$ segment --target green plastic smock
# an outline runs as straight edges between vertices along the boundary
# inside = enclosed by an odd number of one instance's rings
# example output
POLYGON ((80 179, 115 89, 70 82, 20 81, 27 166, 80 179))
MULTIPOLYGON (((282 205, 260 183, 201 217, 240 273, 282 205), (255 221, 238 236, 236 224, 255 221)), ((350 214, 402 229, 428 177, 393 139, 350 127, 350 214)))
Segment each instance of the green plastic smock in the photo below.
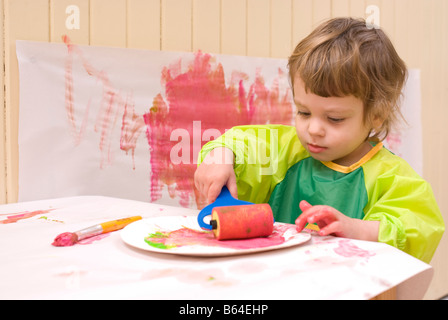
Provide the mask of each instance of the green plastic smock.
POLYGON ((301 144, 297 136, 295 127, 279 125, 251 125, 234 127, 219 138, 204 145, 199 155, 198 164, 202 162, 208 152, 217 147, 226 147, 232 150, 235 156, 234 170, 236 175, 239 199, 259 203, 269 203, 272 208, 275 220, 279 222, 293 223, 301 213, 299 206, 300 200, 305 200, 314 205, 330 205, 349 217, 372 221, 380 221, 378 241, 391 245, 425 262, 430 262, 444 231, 444 223, 430 185, 416 173, 406 161, 387 150, 381 143, 377 143, 363 158, 349 167, 342 166, 332 162, 323 162, 313 159, 301 144))

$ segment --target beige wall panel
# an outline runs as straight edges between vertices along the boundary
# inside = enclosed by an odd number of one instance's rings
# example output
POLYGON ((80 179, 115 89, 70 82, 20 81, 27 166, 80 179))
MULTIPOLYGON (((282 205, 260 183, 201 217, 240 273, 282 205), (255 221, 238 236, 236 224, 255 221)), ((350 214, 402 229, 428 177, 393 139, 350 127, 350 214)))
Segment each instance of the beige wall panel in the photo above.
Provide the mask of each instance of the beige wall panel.
POLYGON ((105 46, 126 47, 126 37, 127 31, 126 0, 90 0, 90 45, 105 46))
MULTIPOLYGON (((420 48, 424 48, 423 44, 425 44, 430 30, 430 19, 434 19, 431 16, 424 14, 426 7, 420 0, 408 0, 409 3, 406 14, 406 23, 407 27, 405 31, 407 35, 406 38, 401 34, 399 36, 406 39, 406 62, 407 62, 409 68, 422 68, 427 62, 421 51, 417 49, 416 44, 421 44, 420 48)), ((397 14, 401 14, 400 10, 397 14)))
MULTIPOLYGON (((424 159, 424 176, 431 183, 446 224, 448 221, 448 200, 446 196, 448 189, 447 171, 445 170, 448 142, 446 138, 448 135, 448 131, 445 120, 447 115, 446 102, 448 98, 447 82, 448 66, 446 59, 448 52, 447 34, 448 26, 446 20, 448 9, 445 0, 432 0, 417 4, 419 14, 409 18, 409 23, 413 25, 408 31, 412 36, 408 46, 409 50, 420 54, 422 58, 413 58, 413 53, 408 54, 413 60, 422 64, 422 108, 424 159), (430 27, 425 27, 426 31, 420 30, 415 39, 412 34, 418 28, 417 23, 421 24, 420 29, 425 24, 430 27), (440 31, 444 29, 444 35, 440 31)), ((435 273, 430 289, 426 295, 427 299, 434 299, 446 295, 448 291, 448 236, 446 231, 443 239, 431 263, 434 267, 435 273)))
POLYGON ((395 32, 395 23, 394 25, 395 18, 394 20, 395 14, 395 1, 385 0, 381 0, 380 3, 380 26, 382 30, 386 33, 391 40, 393 42, 394 42, 395 32))
POLYGON ((409 42, 408 40, 409 34, 407 30, 409 27, 408 21, 409 7, 409 0, 395 0, 395 16, 394 23, 395 21, 394 31, 395 29, 394 45, 399 55, 407 62, 409 55, 408 46, 409 42))
POLYGON ((270 57, 271 52, 270 35, 271 32, 270 27, 270 0, 247 0, 247 55, 252 56, 270 57))
MULTIPOLYGON (((439 199, 443 197, 442 210, 444 214, 445 223, 448 223, 448 200, 446 196, 448 192, 448 175, 444 169, 446 166, 446 160, 448 157, 448 143, 446 138, 448 135, 446 122, 443 120, 447 118, 447 111, 446 104, 448 100, 448 63, 447 59, 448 55, 448 19, 446 18, 448 15, 448 2, 442 0, 439 5, 442 6, 441 11, 444 17, 439 20, 442 22, 441 29, 446 31, 439 40, 443 51, 441 54, 441 76, 440 89, 442 93, 439 117, 443 123, 440 127, 444 128, 443 132, 439 137, 442 142, 442 155, 437 164, 435 164, 439 169, 439 175, 443 176, 440 186, 438 187, 440 196, 439 199), (445 174, 440 174, 440 172, 445 172, 445 174)), ((430 298, 438 298, 448 294, 448 231, 446 231, 434 263, 436 270, 436 277, 434 281, 434 293, 430 292, 430 298)))
MULTIPOLYGON (((6 132, 5 115, 4 90, 0 90, 0 101, 1 105, 0 110, 0 204, 6 203, 6 148, 5 150, 6 132)), ((3 66, 5 62, 4 47, 4 34, 2 31, 0 34, 0 58, 3 66)), ((0 0, 0 26, 4 26, 4 0, 0 0)), ((0 70, 0 88, 4 88, 4 68, 2 67, 0 70)))
POLYGON ((221 53, 225 54, 246 55, 247 33, 247 5, 246 0, 221 0, 221 53))
POLYGON ((292 48, 295 48, 300 41, 304 38, 312 31, 313 27, 313 22, 312 18, 313 14, 313 0, 293 0, 292 3, 292 48))
POLYGON ((278 58, 285 58, 289 57, 292 51, 292 14, 291 10, 292 6, 292 0, 276 0, 271 2, 271 57, 278 58))
POLYGON ((162 50, 177 51, 192 51, 192 4, 191 0, 162 0, 161 21, 161 35, 162 33, 161 46, 162 50))
POLYGON ((331 16, 334 17, 345 17, 350 16, 350 0, 332 0, 331 11, 331 16))
POLYGON ((193 28, 193 40, 192 47, 193 51, 201 50, 202 52, 218 53, 222 52, 220 46, 221 42, 220 38, 221 36, 220 27, 221 23, 220 4, 220 0, 193 0, 193 14, 192 18, 193 28))
POLYGON ((313 28, 317 27, 320 24, 325 20, 331 18, 331 0, 313 0, 313 13, 312 18, 313 24, 313 28))
POLYGON ((89 15, 89 0, 50 0, 50 42, 63 42, 62 38, 65 34, 69 37, 72 43, 87 45, 89 44, 89 32, 90 28, 89 23, 90 18, 89 15))
POLYGON ((6 110, 5 114, 6 144, 7 188, 7 202, 17 202, 18 182, 18 132, 19 98, 19 88, 18 65, 15 49, 15 40, 49 41, 50 30, 49 25, 49 0, 5 0, 5 21, 4 25, 5 43, 5 96, 6 110))
MULTIPOLYGON (((364 18, 365 16, 366 1, 364 0, 351 0, 350 3, 350 15, 353 17, 360 17, 364 18)), ((393 0, 388 0, 391 1, 395 1, 393 0)))
POLYGON ((161 41, 160 36, 160 0, 127 0, 127 47, 132 48, 155 50, 160 50, 160 45, 161 41))

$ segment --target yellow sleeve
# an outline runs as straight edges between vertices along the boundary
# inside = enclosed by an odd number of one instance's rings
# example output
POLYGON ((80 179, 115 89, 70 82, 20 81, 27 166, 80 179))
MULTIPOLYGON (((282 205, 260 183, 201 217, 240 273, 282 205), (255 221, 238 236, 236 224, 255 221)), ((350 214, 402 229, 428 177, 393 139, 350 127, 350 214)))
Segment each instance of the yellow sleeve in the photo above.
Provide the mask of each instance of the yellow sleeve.
MULTIPOLYGON (((366 207, 364 220, 380 221, 378 241, 392 245, 425 262, 430 262, 443 234, 445 227, 443 219, 436 201, 430 184, 415 173, 412 168, 403 162, 398 162, 396 169, 392 167, 377 175, 373 174, 374 179, 371 183, 369 194, 369 203, 366 207)), ((389 166, 384 160, 384 166, 389 166)), ((367 185, 369 179, 366 179, 367 185)))

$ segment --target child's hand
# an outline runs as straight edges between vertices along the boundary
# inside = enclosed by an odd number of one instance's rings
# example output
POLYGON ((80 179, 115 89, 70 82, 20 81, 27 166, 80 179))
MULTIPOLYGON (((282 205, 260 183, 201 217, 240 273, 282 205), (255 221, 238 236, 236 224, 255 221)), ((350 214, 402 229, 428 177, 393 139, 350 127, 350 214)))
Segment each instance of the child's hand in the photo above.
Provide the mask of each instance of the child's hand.
POLYGON ((332 207, 324 205, 311 206, 307 201, 301 201, 299 205, 302 213, 296 220, 297 229, 299 232, 303 230, 307 223, 317 223, 320 229, 319 235, 323 236, 332 234, 341 237, 348 237, 349 229, 351 226, 351 219, 332 207))
POLYGON ((202 163, 198 167, 194 176, 195 185, 201 194, 205 195, 208 204, 214 202, 220 193, 223 186, 227 186, 232 196, 237 198, 237 189, 236 178, 233 166, 234 161, 233 157, 234 157, 233 153, 230 149, 224 148, 218 148, 213 150, 207 155, 202 163))
POLYGON ((379 221, 367 221, 351 218, 345 215, 332 207, 324 205, 311 206, 307 201, 301 201, 299 205, 303 213, 295 220, 297 231, 301 232, 307 223, 317 223, 320 229, 319 235, 323 236, 330 235, 354 239, 374 241, 378 241, 378 235, 379 221))

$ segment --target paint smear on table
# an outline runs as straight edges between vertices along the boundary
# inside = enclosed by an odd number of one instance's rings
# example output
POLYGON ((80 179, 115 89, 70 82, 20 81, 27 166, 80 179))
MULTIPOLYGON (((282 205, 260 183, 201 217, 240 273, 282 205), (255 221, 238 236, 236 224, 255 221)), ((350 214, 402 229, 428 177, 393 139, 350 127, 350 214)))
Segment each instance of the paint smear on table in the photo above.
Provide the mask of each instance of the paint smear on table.
POLYGON ((42 220, 48 221, 60 223, 65 223, 64 221, 53 219, 51 219, 46 216, 42 216, 37 219, 42 220))
POLYGON ((356 246, 351 240, 348 239, 338 240, 338 247, 334 249, 334 252, 338 254, 339 255, 346 257, 363 257, 368 258, 375 255, 375 253, 367 250, 362 249, 356 246))
POLYGON ((30 218, 40 214, 46 214, 56 209, 48 209, 46 210, 26 211, 10 214, 12 213, 7 214, 7 218, 4 220, 0 221, 0 224, 5 224, 14 223, 21 220, 30 218))
POLYGON ((235 249, 250 249, 261 248, 279 245, 286 241, 284 235, 287 230, 295 230, 295 225, 279 224, 275 224, 273 233, 269 236, 249 239, 235 240, 216 240, 212 232, 208 231, 200 231, 184 227, 176 230, 167 232, 161 231, 149 234, 145 239, 145 242, 149 245, 161 249, 168 249, 185 246, 196 246, 194 245, 204 246, 221 247, 235 249))
POLYGON ((93 242, 101 240, 109 236, 111 234, 109 233, 104 233, 106 234, 102 234, 88 238, 78 241, 77 244, 84 245, 92 244, 93 242))

